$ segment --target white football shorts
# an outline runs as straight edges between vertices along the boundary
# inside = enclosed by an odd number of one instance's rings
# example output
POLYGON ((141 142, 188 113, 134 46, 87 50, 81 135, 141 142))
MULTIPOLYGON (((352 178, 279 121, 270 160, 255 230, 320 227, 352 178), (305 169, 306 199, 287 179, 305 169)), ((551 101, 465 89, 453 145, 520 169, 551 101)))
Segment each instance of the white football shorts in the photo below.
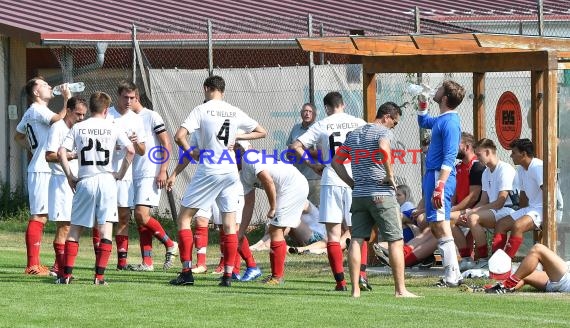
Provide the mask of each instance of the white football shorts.
POLYGON ((30 213, 33 215, 48 214, 49 192, 49 184, 51 173, 45 172, 28 172, 27 182, 28 192, 29 193, 30 213))
MULTIPOLYGON (((213 224, 218 225, 222 225, 222 218, 221 213, 215 201, 210 209, 206 210, 199 209, 194 217, 202 217, 207 218, 211 220, 213 224)), ((241 223, 244 204, 244 195, 240 195, 238 198, 238 208, 236 212, 236 223, 239 224, 241 223)))
POLYGON ((65 175, 60 175, 52 174, 49 183, 49 189, 50 201, 48 207, 48 217, 50 221, 56 221, 69 222, 71 218, 72 202, 74 195, 65 175))
POLYGON ((238 208, 239 189, 244 189, 237 173, 217 175, 194 175, 189 183, 181 200, 181 205, 187 208, 206 209, 210 209, 215 200, 221 212, 235 212, 238 208))
POLYGON ((504 207, 498 210, 492 209, 490 210, 493 214, 496 221, 497 221, 507 216, 512 214, 514 211, 515 210, 509 207, 504 207))
POLYGON ((112 174, 108 173, 102 173, 94 176, 82 179, 77 183, 76 192, 73 198, 71 222, 73 224, 89 228, 93 227, 94 223, 101 225, 107 222, 118 222, 117 203, 117 186, 116 181, 112 174))
POLYGON ((125 207, 134 208, 134 185, 132 180, 116 180, 117 196, 117 207, 125 207))
POLYGON ((134 205, 144 205, 148 206, 155 207, 159 206, 161 193, 161 189, 159 189, 155 182, 155 177, 146 177, 133 180, 134 196, 134 205))
POLYGON ((532 219, 534 223, 537 228, 540 228, 542 223, 542 207, 532 207, 528 207, 520 208, 520 209, 510 214, 512 218, 516 221, 524 216, 530 216, 532 219))
POLYGON ((347 227, 352 226, 350 209, 352 201, 352 191, 349 187, 345 187, 329 185, 321 185, 319 215, 319 223, 336 223, 340 224, 344 221, 347 227))
POLYGON ((275 217, 269 220, 270 224, 277 227, 289 227, 294 228, 298 227, 301 222, 301 217, 305 206, 307 202, 307 197, 309 193, 309 186, 306 179, 301 180, 295 185, 295 189, 291 192, 284 194, 277 194, 277 201, 276 208, 277 206, 275 217))

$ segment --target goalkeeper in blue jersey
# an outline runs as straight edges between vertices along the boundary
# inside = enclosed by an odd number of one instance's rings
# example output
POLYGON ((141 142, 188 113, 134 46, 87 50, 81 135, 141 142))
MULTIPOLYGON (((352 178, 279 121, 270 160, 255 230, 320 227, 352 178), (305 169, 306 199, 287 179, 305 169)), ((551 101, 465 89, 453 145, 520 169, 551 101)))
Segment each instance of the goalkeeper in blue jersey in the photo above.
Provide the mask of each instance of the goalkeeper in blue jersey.
POLYGON ((444 287, 458 287, 462 282, 462 277, 459 268, 455 246, 450 225, 451 199, 456 187, 455 164, 461 138, 461 132, 460 119, 456 109, 461 103, 465 94, 465 88, 454 81, 446 80, 438 88, 433 98, 434 102, 438 104, 440 112, 438 116, 433 117, 428 114, 428 97, 425 93, 418 96, 419 103, 418 122, 421 128, 431 129, 431 140, 426 157, 426 172, 424 176, 422 185, 426 219, 434 236, 438 239, 438 247, 441 253, 444 269, 444 277, 438 282, 437 286, 444 287))

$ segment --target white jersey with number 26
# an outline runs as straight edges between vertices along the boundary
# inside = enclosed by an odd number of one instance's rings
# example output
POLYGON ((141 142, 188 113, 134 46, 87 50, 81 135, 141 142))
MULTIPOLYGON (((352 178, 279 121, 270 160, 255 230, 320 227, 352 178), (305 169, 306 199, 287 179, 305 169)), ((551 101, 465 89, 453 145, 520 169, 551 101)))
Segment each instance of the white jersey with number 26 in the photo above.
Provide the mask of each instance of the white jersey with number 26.
POLYGON ((109 120, 101 118, 90 118, 74 125, 65 139, 62 146, 69 150, 77 149, 79 165, 78 174, 79 179, 93 176, 102 173, 114 173, 112 161, 116 144, 126 148, 131 143, 126 134, 120 130, 109 120))
POLYGON ((235 138, 238 129, 242 129, 248 133, 255 129, 259 124, 240 109, 229 104, 222 100, 211 100, 194 108, 182 125, 189 133, 198 133, 198 147, 201 151, 201 158, 198 166, 197 171, 203 174, 220 174, 237 173, 236 161, 234 152, 228 150, 228 146, 235 143, 235 138))
MULTIPOLYGON (((321 180, 321 185, 347 186, 338 176, 332 168, 330 163, 337 149, 344 143, 347 134, 358 127, 367 124, 364 120, 345 113, 335 113, 315 123, 302 135, 298 139, 306 148, 310 148, 316 145, 322 154, 318 157, 320 162, 325 165, 321 180)), ((351 170, 350 163, 344 165, 348 173, 351 174, 351 170)))

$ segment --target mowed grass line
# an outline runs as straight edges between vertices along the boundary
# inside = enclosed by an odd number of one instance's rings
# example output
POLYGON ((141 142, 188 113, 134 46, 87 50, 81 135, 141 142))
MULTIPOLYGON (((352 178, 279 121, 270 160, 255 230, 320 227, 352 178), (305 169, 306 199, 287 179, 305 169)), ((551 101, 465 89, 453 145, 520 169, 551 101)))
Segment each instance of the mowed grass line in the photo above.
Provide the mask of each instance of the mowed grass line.
MULTIPOLYGON (((123 327, 259 327, 344 327, 348 326, 379 327, 479 327, 500 326, 535 327, 539 326, 567 327, 570 320, 570 295, 527 292, 513 295, 493 295, 461 293, 456 289, 440 289, 431 287, 435 278, 408 278, 409 289, 424 297, 417 299, 395 299, 391 277, 371 276, 370 281, 374 289, 371 293, 363 293, 361 299, 351 299, 348 292, 334 292, 326 256, 287 256, 286 284, 278 287, 268 287, 256 282, 248 283, 234 283, 232 288, 219 288, 217 277, 211 274, 196 275, 196 286, 176 287, 168 285, 168 281, 176 276, 176 268, 169 272, 156 271, 144 273, 115 271, 116 253, 112 254, 106 277, 110 286, 92 286, 94 260, 91 239, 87 236, 82 237, 75 275, 78 279, 70 286, 53 285, 53 278, 26 276, 22 274, 25 263, 24 232, 2 231, 0 223, 0 245, 2 252, 0 258, 0 327, 67 327, 71 326, 92 327, 118 326, 123 327)), ((42 250, 42 258, 45 264, 51 264, 53 258, 51 246, 52 234, 46 233, 42 250)), ((268 252, 255 252, 255 257, 265 273, 269 273, 268 252)), ((219 253, 217 245, 210 245, 207 262, 211 269, 216 265, 219 253)), ((132 239, 129 255, 131 263, 139 262, 138 240, 132 239)), ((162 264, 164 248, 155 242, 155 270, 162 264)), ((486 281, 475 281, 480 284, 486 281)))

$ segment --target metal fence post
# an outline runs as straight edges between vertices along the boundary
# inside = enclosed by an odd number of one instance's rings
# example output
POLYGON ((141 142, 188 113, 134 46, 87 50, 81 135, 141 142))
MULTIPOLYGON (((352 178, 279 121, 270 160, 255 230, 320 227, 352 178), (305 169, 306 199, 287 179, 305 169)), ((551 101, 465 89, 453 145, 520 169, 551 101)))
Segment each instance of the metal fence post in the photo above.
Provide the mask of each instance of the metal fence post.
POLYGON ((208 47, 208 70, 209 76, 213 76, 213 50, 212 29, 212 24, 210 19, 208 19, 207 23, 207 27, 208 47))
POLYGON ((132 27, 132 49, 133 53, 132 72, 132 82, 136 84, 136 74, 137 58, 135 42, 136 42, 136 26, 133 22, 132 27))
MULTIPOLYGON (((325 63, 324 53, 322 51, 319 56, 320 56, 320 64, 322 65, 326 64, 325 63)), ((320 25, 320 37, 324 37, 324 25, 322 22, 320 25)))
MULTIPOLYGON (((309 53, 309 102, 314 104, 315 102, 315 91, 314 68, 315 70, 314 63, 314 54, 311 50, 309 53)), ((309 13, 307 22, 308 24, 308 34, 309 38, 313 37, 312 22, 313 24, 312 18, 312 14, 310 14, 309 13)))
MULTIPOLYGON (((417 34, 421 34, 421 21, 420 10, 419 6, 415 6, 415 33, 417 34)), ((426 169, 426 157, 424 153, 422 153, 421 158, 421 167, 422 177, 425 173, 426 169)), ((427 130, 423 128, 419 128, 420 142, 420 148, 422 143, 425 139, 427 135, 427 130)), ((416 81, 418 85, 422 85, 423 79, 422 73, 417 73, 417 76, 416 81)))
POLYGON ((544 31, 544 25, 543 0, 537 0, 537 4, 538 26, 538 35, 541 36, 543 35, 544 31))

